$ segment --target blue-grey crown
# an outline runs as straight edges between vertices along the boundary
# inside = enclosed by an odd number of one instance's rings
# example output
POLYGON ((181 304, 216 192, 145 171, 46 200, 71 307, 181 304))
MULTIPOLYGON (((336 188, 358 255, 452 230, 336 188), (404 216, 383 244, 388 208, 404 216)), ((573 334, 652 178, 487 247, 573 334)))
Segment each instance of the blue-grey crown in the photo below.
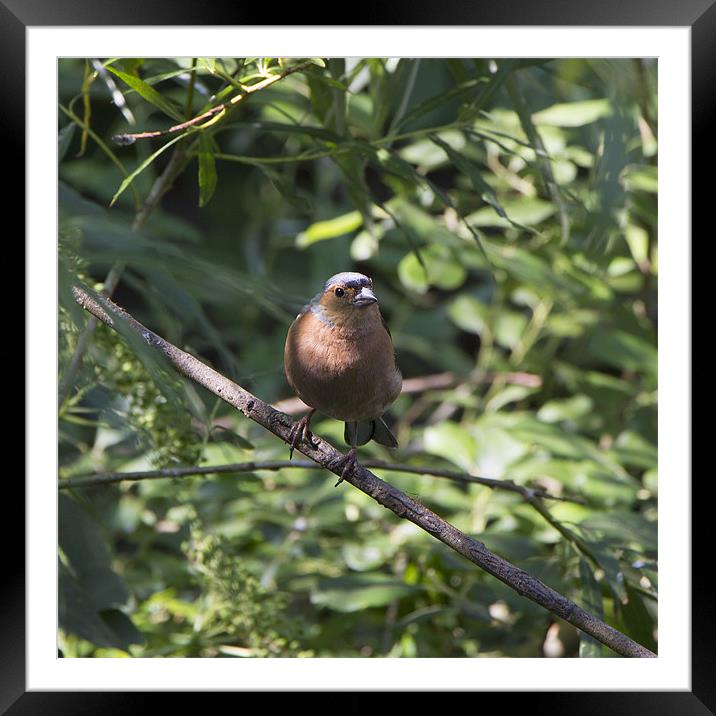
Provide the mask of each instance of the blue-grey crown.
POLYGON ((324 285, 324 292, 331 284, 340 284, 343 286, 358 288, 365 286, 371 286, 372 282, 370 278, 360 273, 354 272, 341 272, 329 278, 324 285))

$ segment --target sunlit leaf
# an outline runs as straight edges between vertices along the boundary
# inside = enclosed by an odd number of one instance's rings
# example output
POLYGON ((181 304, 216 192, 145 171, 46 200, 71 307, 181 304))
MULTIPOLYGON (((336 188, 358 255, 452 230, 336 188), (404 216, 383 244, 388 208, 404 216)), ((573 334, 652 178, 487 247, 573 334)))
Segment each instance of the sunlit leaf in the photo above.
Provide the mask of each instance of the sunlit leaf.
POLYGON ((424 435, 425 449, 429 452, 445 458, 466 470, 472 470, 475 463, 478 448, 475 440, 468 430, 452 422, 447 422, 440 425, 428 427, 425 431, 424 435))
POLYGON ((603 117, 611 115, 612 109, 608 99, 596 99, 565 103, 558 103, 531 115, 535 124, 551 125, 565 127, 579 127, 593 122, 603 117))
POLYGON ((398 276, 405 287, 420 293, 425 293, 432 286, 448 290, 454 289, 463 284, 467 276, 467 270, 443 246, 431 245, 420 253, 424 255, 425 268, 414 253, 406 254, 398 265, 398 276))
POLYGON ((133 89, 144 99, 167 115, 178 121, 182 121, 184 118, 179 110, 174 107, 175 106, 153 87, 145 82, 137 76, 119 70, 112 66, 107 66, 107 69, 133 89))
MULTIPOLYGON (((524 198, 517 201, 504 201, 503 210, 514 222, 532 227, 543 222, 554 214, 556 210, 553 204, 536 198, 524 198)), ((474 226, 483 227, 491 226, 504 227, 510 226, 511 222, 501 215, 492 206, 482 208, 466 216, 466 220, 474 226)))
POLYGON ((658 190, 658 175, 656 167, 644 166, 643 167, 636 166, 628 168, 624 178, 626 186, 630 191, 639 190, 655 194, 658 190))
POLYGON ((311 225, 305 230, 299 233, 296 238, 296 246, 302 248, 307 247, 317 242, 338 237, 354 231, 362 225, 362 218, 359 211, 352 211, 335 218, 319 221, 311 225))
POLYGON ((566 399, 547 401, 540 409, 537 413, 539 419, 549 423, 554 423, 564 421, 574 421, 588 414, 593 409, 593 402, 587 395, 575 395, 566 399))
POLYGON ((140 164, 131 174, 125 178, 114 195, 109 206, 113 205, 126 188, 131 185, 135 178, 144 171, 147 167, 151 165, 154 160, 172 145, 184 138, 181 134, 167 142, 142 162, 140 164))
POLYGON ((200 136, 200 148, 198 158, 199 206, 204 208, 213 195, 216 188, 217 180, 217 175, 214 157, 208 138, 202 133, 200 136))
POLYGON ((489 314, 489 308, 477 298, 468 294, 460 294, 450 305, 448 311, 450 317, 456 325, 462 329, 479 335, 483 333, 490 321, 489 314))

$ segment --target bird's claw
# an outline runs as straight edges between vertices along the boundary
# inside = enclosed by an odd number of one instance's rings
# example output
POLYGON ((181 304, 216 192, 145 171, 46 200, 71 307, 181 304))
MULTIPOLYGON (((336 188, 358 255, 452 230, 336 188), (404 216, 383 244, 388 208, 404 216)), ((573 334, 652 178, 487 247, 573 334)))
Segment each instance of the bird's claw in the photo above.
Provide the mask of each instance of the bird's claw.
POLYGON ((347 454, 343 456, 333 466, 337 468, 342 466, 341 474, 338 480, 333 487, 336 487, 347 478, 354 469, 358 463, 356 458, 357 450, 356 448, 351 448, 347 454))
POLYGON ((301 439, 307 440, 312 447, 317 447, 318 443, 314 440, 313 435, 309 430, 310 420, 312 416, 312 412, 302 418, 293 425, 289 433, 290 445, 289 460, 291 460, 294 451, 301 439))

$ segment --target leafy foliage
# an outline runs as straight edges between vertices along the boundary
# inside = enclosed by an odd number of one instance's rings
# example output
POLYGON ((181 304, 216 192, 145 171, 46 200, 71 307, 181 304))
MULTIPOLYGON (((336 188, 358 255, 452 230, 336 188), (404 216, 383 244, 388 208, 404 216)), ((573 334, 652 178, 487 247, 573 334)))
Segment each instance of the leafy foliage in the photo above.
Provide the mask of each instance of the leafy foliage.
MULTIPOLYGON (((372 275, 405 378, 452 373, 451 386, 401 394, 389 417, 402 447, 391 452, 371 443, 360 454, 510 480, 582 502, 526 500, 515 493, 399 472, 375 470, 463 530, 646 646, 656 649, 657 391, 657 173, 656 62, 637 60, 151 58, 92 60, 59 61, 60 351, 60 476, 176 465, 215 465, 286 457, 287 447, 200 388, 179 379, 126 331, 96 328, 78 366, 72 360, 87 320, 71 299, 72 282, 100 291, 112 266, 121 273, 116 299, 145 324, 270 402, 290 397, 282 370, 283 340, 295 313, 328 276, 345 269, 372 275), (156 188, 168 189, 156 207, 156 188)), ((64 656, 612 656, 610 651, 566 625, 345 484, 337 490, 321 471, 283 470, 135 482, 60 496, 60 642, 64 656)), ((343 426, 317 415, 315 431, 340 446, 343 426)))

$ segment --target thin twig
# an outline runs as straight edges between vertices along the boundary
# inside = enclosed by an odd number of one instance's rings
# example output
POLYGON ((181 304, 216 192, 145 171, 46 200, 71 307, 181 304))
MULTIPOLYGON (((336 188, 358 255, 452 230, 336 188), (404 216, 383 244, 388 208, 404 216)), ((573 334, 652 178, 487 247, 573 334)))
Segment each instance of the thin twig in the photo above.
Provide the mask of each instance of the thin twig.
MULTIPOLYGON (((267 165, 309 161, 329 157, 333 157, 354 152, 355 148, 352 144, 346 145, 337 145, 327 149, 305 152, 298 155, 274 157, 247 156, 219 153, 214 154, 215 159, 254 165, 266 164, 267 165)), ((458 120, 439 126, 405 132, 397 135, 381 137, 368 141, 367 144, 374 148, 381 148, 385 146, 389 146, 394 142, 416 138, 435 133, 444 132, 451 129, 463 129, 474 123, 474 119, 458 120)), ((231 124, 224 124, 223 129, 231 128, 231 124)))
MULTIPOLYGON (((539 580, 487 549, 483 543, 463 533, 419 502, 358 464, 344 479, 399 516, 412 522, 516 591, 624 656, 655 658, 655 654, 585 610, 539 580)), ((195 381, 289 444, 294 421, 288 416, 275 410, 237 384, 148 329, 109 299, 101 295, 94 297, 76 285, 73 289, 74 297, 83 308, 110 326, 134 331, 147 344, 162 353, 179 373, 195 381)), ((313 434, 310 440, 302 439, 296 447, 300 452, 340 477, 346 457, 324 440, 313 434)))
MULTIPOLYGON (((401 394, 412 394, 435 390, 445 390, 458 387, 462 385, 476 385, 482 383, 489 383, 498 382, 505 384, 523 385, 528 387, 539 388, 543 382, 538 374, 523 372, 485 372, 477 371, 466 375, 462 375, 449 371, 405 379, 402 385, 401 394)), ((310 409, 299 397, 291 397, 272 404, 274 408, 290 415, 298 414, 310 409)))
POLYGON ((591 560, 595 566, 600 567, 599 561, 594 553, 584 541, 575 533, 557 520, 553 518, 549 511, 536 496, 527 498, 534 509, 557 531, 568 541, 572 543, 578 551, 591 560))
POLYGON ((279 74, 271 76, 253 85, 242 88, 243 92, 232 97, 228 100, 188 120, 163 130, 135 133, 125 133, 112 136, 114 142, 121 145, 132 144, 138 139, 154 138, 164 136, 178 132, 200 124, 228 111, 247 98, 250 94, 263 89, 277 82, 294 73, 305 69, 314 64, 313 62, 306 62, 287 69, 279 74))
MULTIPOLYGON (((307 469, 316 469, 315 462, 295 460, 266 460, 205 466, 169 467, 143 471, 96 473, 67 478, 58 481, 58 489, 98 486, 126 481, 139 481, 151 479, 172 478, 218 474, 230 474, 263 470, 271 471, 290 468, 307 469)), ((445 469, 368 459, 360 462, 364 467, 444 478, 457 482, 478 484, 494 489, 500 489, 520 494, 528 501, 535 497, 584 504, 583 498, 555 495, 540 489, 534 489, 516 484, 511 480, 501 480, 476 476, 466 473, 445 469)))

